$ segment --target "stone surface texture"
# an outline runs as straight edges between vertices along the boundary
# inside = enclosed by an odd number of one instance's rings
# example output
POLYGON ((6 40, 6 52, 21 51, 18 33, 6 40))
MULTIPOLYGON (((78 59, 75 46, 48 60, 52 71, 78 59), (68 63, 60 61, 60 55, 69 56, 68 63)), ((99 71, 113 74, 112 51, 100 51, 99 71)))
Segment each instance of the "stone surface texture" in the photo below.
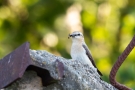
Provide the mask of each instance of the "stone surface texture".
POLYGON ((39 66, 49 71, 50 74, 52 78, 53 78, 58 81, 54 83, 47 86, 46 87, 42 86, 42 82, 40 77, 38 76, 37 76, 36 72, 32 71, 26 71, 23 77, 15 82, 10 86, 5 89, 7 90, 12 88, 10 87, 14 85, 20 89, 16 89, 18 90, 119 90, 114 87, 106 82, 100 79, 100 75, 97 73, 95 68, 90 67, 87 65, 82 63, 77 60, 70 59, 66 59, 62 57, 58 56, 56 56, 44 50, 28 50, 30 51, 30 55, 32 59, 34 62, 38 62, 39 66), (56 62, 61 62, 64 68, 63 70, 62 68, 60 72, 59 70, 58 63, 56 62), (63 77, 60 76, 63 75, 63 77), (62 73, 64 74, 61 74, 62 73))
POLYGON ((40 63, 45 65, 45 69, 47 69, 50 73, 53 78, 57 80, 58 80, 57 85, 56 84, 46 87, 46 89, 49 88, 61 90, 61 89, 66 90, 118 90, 109 84, 101 80, 100 77, 96 71, 96 69, 88 66, 89 65, 83 64, 84 63, 78 61, 78 60, 67 59, 57 56, 56 56, 52 54, 42 50, 38 51, 34 50, 30 50, 30 55, 32 58, 32 59, 37 61, 40 62, 40 63), (59 77, 57 71, 57 66, 56 68, 55 61, 58 60, 60 61, 58 62, 62 62, 64 66, 64 78, 63 78, 59 80, 59 77), (56 88, 55 86, 56 85, 56 88))

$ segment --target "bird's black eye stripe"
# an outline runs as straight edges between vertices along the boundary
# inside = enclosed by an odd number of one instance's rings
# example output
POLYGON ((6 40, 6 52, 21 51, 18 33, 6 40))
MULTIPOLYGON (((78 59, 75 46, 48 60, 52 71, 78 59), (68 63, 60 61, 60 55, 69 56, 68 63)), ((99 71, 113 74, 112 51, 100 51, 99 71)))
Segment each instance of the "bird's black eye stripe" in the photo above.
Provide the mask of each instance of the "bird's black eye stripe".
POLYGON ((73 36, 83 36, 80 34, 76 34, 73 36))

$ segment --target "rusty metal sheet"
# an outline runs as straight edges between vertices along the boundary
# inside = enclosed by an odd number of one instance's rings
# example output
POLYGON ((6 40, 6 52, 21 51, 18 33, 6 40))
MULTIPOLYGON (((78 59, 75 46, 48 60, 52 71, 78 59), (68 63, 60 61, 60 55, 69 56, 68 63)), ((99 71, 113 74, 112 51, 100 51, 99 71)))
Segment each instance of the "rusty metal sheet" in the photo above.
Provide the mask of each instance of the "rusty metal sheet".
POLYGON ((29 51, 29 43, 27 42, 25 43, 6 56, 2 59, 0 61, 0 88, 2 88, 6 86, 17 79, 22 77, 22 76, 29 64, 32 64, 32 61, 30 60, 29 51))
MULTIPOLYGON (((58 81, 54 79, 50 76, 50 75, 49 71, 44 68, 40 66, 34 61, 31 58, 29 52, 29 44, 30 43, 26 42, 9 54, 2 59, 0 61, 0 89, 1 89, 7 86, 23 76, 24 72, 27 70, 31 70, 36 71, 38 76, 41 77, 43 86, 46 86, 52 83, 53 82, 58 81)), ((61 77, 62 79, 63 73, 63 68, 64 70, 63 66, 64 67, 62 63, 57 60, 56 62, 58 63, 57 66, 60 79, 61 77)))

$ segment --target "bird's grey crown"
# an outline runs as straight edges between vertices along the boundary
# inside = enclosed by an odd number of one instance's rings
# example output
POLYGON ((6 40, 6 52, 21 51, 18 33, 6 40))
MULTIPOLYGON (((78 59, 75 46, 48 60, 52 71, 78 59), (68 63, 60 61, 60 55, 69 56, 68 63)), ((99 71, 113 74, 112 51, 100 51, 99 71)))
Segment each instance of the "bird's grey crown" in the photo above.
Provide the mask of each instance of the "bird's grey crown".
POLYGON ((83 37, 83 34, 80 32, 76 31, 69 35, 70 37, 81 36, 83 37))

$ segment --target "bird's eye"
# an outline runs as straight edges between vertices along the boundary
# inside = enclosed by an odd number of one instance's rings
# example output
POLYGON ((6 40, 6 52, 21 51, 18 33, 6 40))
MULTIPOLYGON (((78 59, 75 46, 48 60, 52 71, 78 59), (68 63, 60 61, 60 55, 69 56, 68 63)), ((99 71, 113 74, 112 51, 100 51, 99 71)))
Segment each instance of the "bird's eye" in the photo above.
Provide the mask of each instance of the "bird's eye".
POLYGON ((80 36, 80 34, 77 35, 80 36))

